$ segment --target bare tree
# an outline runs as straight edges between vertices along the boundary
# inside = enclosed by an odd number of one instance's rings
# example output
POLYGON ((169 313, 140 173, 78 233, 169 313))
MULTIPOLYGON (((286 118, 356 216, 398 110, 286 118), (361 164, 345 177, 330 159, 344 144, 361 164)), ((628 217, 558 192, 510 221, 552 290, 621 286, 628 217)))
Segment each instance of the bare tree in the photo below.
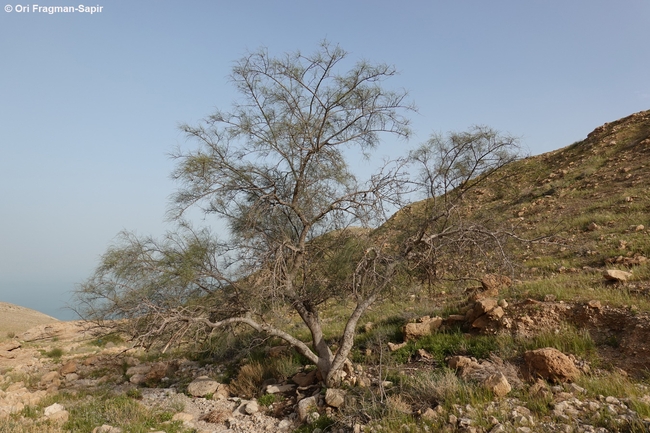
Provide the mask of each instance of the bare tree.
POLYGON ((418 169, 417 190, 424 192, 427 197, 416 219, 410 222, 411 236, 405 243, 405 256, 426 274, 429 283, 446 277, 469 278, 473 276, 470 268, 479 261, 496 268, 511 264, 505 246, 507 240, 516 238, 512 229, 504 227, 502 223, 484 215, 481 219, 475 217, 476 212, 467 198, 469 192, 477 189, 489 182, 497 182, 506 180, 501 176, 502 168, 519 157, 520 153, 519 139, 500 133, 486 126, 475 126, 466 131, 432 136, 429 141, 410 153, 410 160, 418 169))
POLYGON ((332 382, 352 348, 357 320, 390 283, 395 264, 361 231, 349 226, 373 227, 385 220, 385 205, 397 203, 403 182, 399 161, 387 165, 365 182, 358 179, 345 160, 345 148, 368 153, 379 144, 382 133, 406 138, 409 134, 405 91, 386 91, 382 82, 396 74, 394 67, 360 61, 344 71, 346 52, 325 42, 313 56, 295 53, 274 59, 265 49, 246 56, 234 66, 231 78, 242 99, 228 111, 218 111, 198 126, 182 125, 182 130, 199 145, 196 150, 175 152, 178 165, 172 176, 181 184, 173 199, 172 216, 180 220, 188 208, 196 207, 222 218, 230 232, 220 245, 207 231, 196 232, 188 227, 160 242, 124 234, 121 243, 106 254, 94 277, 83 285, 79 293, 88 318, 132 318, 133 331, 143 343, 161 339, 176 340, 193 333, 240 323, 285 340, 316 365, 328 384, 332 382), (356 305, 347 322, 335 354, 324 338, 319 306, 332 297, 352 298, 356 305), (271 323, 273 313, 284 314, 286 305, 295 310, 311 332, 312 342, 309 346, 271 323))

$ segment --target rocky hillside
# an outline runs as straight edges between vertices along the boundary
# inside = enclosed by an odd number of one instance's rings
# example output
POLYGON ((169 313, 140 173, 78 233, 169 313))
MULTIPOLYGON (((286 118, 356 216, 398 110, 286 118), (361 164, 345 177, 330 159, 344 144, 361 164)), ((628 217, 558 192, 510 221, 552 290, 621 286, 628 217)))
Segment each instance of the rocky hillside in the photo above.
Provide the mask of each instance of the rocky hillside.
POLYGON ((0 341, 14 335, 25 331, 38 325, 57 322, 57 319, 34 310, 4 302, 0 302, 0 341))
MULTIPOLYGON (((507 167, 500 179, 477 187, 465 204, 466 216, 499 223, 526 241, 508 244, 512 267, 503 274, 491 274, 486 263, 470 263, 483 274, 476 280, 451 281, 431 288, 415 279, 393 298, 374 306, 362 319, 353 355, 345 368, 341 387, 325 389, 312 366, 282 343, 242 329, 203 343, 201 352, 147 353, 132 348, 121 335, 100 336, 80 322, 42 324, 0 343, 0 432, 257 432, 261 431, 336 432, 610 432, 650 432, 650 242, 650 110, 598 127, 584 140, 554 152, 523 159, 507 167)), ((385 234, 407 229, 420 208, 417 204, 400 212, 379 232, 385 234)), ((335 339, 347 306, 336 303, 322 315, 331 328, 327 337, 335 339)))

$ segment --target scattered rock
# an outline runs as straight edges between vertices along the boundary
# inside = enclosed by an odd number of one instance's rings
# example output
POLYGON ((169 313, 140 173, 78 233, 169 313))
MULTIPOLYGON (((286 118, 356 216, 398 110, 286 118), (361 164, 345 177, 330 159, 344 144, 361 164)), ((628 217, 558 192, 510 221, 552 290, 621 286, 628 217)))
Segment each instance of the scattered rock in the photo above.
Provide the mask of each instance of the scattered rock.
POLYGON ((512 388, 507 379, 502 373, 497 373, 488 377, 484 383, 484 386, 491 391, 494 395, 498 397, 502 397, 508 394, 512 389, 512 388))
POLYGON ((330 406, 335 408, 339 408, 343 406, 345 401, 345 391, 340 389, 332 388, 328 388, 325 395, 325 402, 330 406))
POLYGON ((415 340, 425 336, 430 335, 438 329, 442 325, 443 319, 440 317, 432 317, 426 316, 419 319, 418 323, 407 323, 403 329, 405 341, 415 340))
POLYGON ((44 415, 45 417, 49 417, 54 414, 61 411, 65 410, 64 406, 58 403, 54 403, 44 409, 44 415))
POLYGON ((510 278, 506 276, 494 274, 485 274, 481 280, 481 284, 484 290, 488 291, 491 290, 496 290, 496 292, 493 296, 497 296, 499 290, 511 286, 512 282, 510 278))
POLYGON ((613 269, 611 270, 606 270, 603 275, 604 278, 611 281, 625 282, 633 276, 633 274, 629 272, 620 270, 613 269))
POLYGON ((296 387, 295 385, 291 384, 278 385, 272 384, 274 385, 268 385, 266 388, 266 393, 270 394, 283 393, 289 392, 293 391, 296 387))
POLYGON ((387 343, 390 351, 393 352, 398 350, 406 346, 407 344, 407 342, 405 342, 397 344, 390 342, 387 343))
POLYGON ((317 383, 317 370, 313 370, 307 373, 300 372, 293 376, 291 379, 297 386, 302 387, 307 387, 317 383))
POLYGON ((246 414, 251 415, 255 414, 255 413, 259 412, 259 406, 257 402, 258 401, 252 400, 254 401, 247 402, 244 407, 243 409, 246 414))
POLYGON ((311 396, 303 399, 298 402, 297 408, 298 414, 298 418, 300 422, 304 422, 310 419, 310 415, 315 412, 318 413, 317 400, 315 396, 311 396))
POLYGON ((219 387, 220 383, 206 376, 202 376, 197 378, 188 385, 187 390, 190 395, 197 397, 204 397, 209 394, 214 394, 219 387))
POLYGON ((556 349, 548 347, 535 350, 527 351, 524 355, 524 359, 532 375, 539 376, 547 380, 558 382, 562 382, 573 381, 580 375, 580 371, 576 367, 569 357, 556 349))
POLYGON ((66 374, 74 373, 76 372, 78 367, 76 362, 73 360, 66 362, 59 370, 59 373, 63 376, 68 375, 66 374))

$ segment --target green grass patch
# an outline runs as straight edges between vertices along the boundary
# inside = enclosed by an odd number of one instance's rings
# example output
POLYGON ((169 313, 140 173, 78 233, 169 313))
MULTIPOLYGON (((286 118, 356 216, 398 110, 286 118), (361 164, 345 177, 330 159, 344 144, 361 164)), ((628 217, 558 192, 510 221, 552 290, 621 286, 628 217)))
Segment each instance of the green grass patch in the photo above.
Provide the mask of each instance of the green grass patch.
POLYGON ((416 341, 411 341, 404 347, 392 353, 393 359, 398 363, 406 363, 419 349, 423 349, 430 353, 438 363, 443 364, 446 357, 454 355, 461 355, 484 359, 489 357, 490 353, 499 351, 501 345, 499 337, 495 336, 469 336, 458 331, 453 332, 441 332, 426 336, 416 341))
POLYGON ((64 351, 60 348, 54 348, 49 351, 43 351, 42 354, 50 358, 56 359, 60 359, 64 353, 64 351))
POLYGON ((165 423, 171 420, 172 413, 166 411, 149 409, 143 406, 128 395, 113 395, 106 392, 98 394, 89 395, 82 399, 67 394, 60 397, 59 401, 70 413, 70 418, 63 426, 63 430, 77 432, 91 432, 95 427, 107 424, 116 427, 122 428, 125 433, 147 433, 153 430, 163 430, 168 433, 180 433, 185 431, 181 422, 165 423))

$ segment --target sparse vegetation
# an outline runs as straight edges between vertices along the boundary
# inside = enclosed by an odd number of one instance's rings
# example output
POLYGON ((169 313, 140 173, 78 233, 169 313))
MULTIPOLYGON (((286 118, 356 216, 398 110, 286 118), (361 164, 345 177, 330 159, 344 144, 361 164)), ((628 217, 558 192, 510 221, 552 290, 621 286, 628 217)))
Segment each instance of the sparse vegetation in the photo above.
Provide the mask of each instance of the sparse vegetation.
POLYGON ((59 348, 60 347, 55 347, 48 351, 44 351, 43 354, 48 357, 56 359, 60 359, 63 355, 63 349, 59 348))
MULTIPOLYGON (((257 309, 246 317, 238 300, 221 305, 234 310, 211 310, 210 322, 228 320, 232 313, 283 331, 317 354, 291 348, 282 334, 269 338, 267 330, 231 322, 219 332, 185 326, 196 318, 187 316, 173 331, 189 342, 176 351, 121 354, 84 363, 80 352, 67 349, 65 339, 48 338, 11 351, 40 349, 52 382, 43 383, 44 374, 14 373, 3 365, 0 386, 3 393, 42 392, 54 383, 62 385, 59 393, 23 407, 0 422, 0 433, 61 431, 42 416, 45 406, 61 402, 71 414, 63 430, 85 432, 106 423, 130 432, 162 431, 183 432, 181 421, 169 422, 189 398, 188 384, 201 374, 228 384, 233 399, 222 399, 221 390, 204 394, 203 406, 223 401, 240 407, 256 397, 264 415, 288 416, 298 395, 326 394, 326 387, 317 383, 283 394, 264 394, 263 385, 272 383, 288 385, 314 370, 326 371, 317 362, 328 349, 334 355, 348 349, 342 335, 359 305, 347 277, 369 277, 372 266, 357 274, 357 264, 378 265, 380 275, 390 264, 381 260, 407 244, 416 227, 433 237, 426 247, 421 244, 390 275, 391 284, 354 322, 354 339, 342 377, 334 384, 346 393, 344 407, 316 408, 321 416, 297 428, 301 432, 366 425, 366 430, 423 432, 460 430, 470 420, 473 427, 489 432, 498 422, 508 431, 527 426, 542 431, 558 431, 573 424, 624 432, 646 432, 650 427, 650 395, 647 330, 650 326, 650 198, 647 141, 650 131, 650 112, 641 115, 609 124, 569 148, 503 166, 499 177, 469 178, 464 191, 448 188, 443 195, 463 192, 464 197, 441 211, 449 231, 457 224, 508 231, 497 244, 481 243, 474 233, 447 241, 463 243, 455 263, 446 262, 452 255, 443 243, 445 231, 426 218, 425 210, 440 209, 429 200, 399 211, 382 227, 320 233, 303 246, 311 255, 312 281, 299 271, 292 276, 304 291, 287 304, 277 295, 255 298, 257 309), (527 373, 526 350, 557 348, 578 372, 571 383, 527 373), (405 325, 425 316, 440 316, 443 325, 434 332, 405 342, 405 325), (96 388, 85 393, 56 372, 63 354, 78 361, 80 380, 96 388), (490 318, 490 327, 476 322, 475 308, 486 294, 501 309, 499 318, 490 318), (308 302, 308 294, 318 294, 318 327, 305 326, 304 310, 294 311, 291 302, 308 302), (450 356, 465 355, 471 365, 497 365, 493 369, 464 375, 460 367, 451 370, 450 356), (188 394, 175 401, 161 392, 165 405, 151 405, 152 384, 188 394), (508 273, 510 284, 494 290, 479 277, 496 270, 508 273), (512 387, 502 398, 485 382, 498 370, 512 387), (141 375, 139 387, 126 381, 126 371, 132 366, 157 368, 141 375), (606 269, 632 272, 625 280, 605 280, 603 273, 606 269), (505 239, 512 235, 538 241, 509 243, 505 239), (369 258, 363 254, 381 243, 383 250, 369 258), (333 288, 336 295, 324 300, 323 288, 333 288), (507 254, 508 261, 494 263, 507 254)), ((149 280, 145 289, 158 290, 157 282, 181 281, 198 290, 203 281, 194 273, 205 254, 215 253, 199 232, 189 231, 196 243, 183 244, 183 250, 159 249, 161 263, 173 264, 162 280, 149 280)), ((264 279, 276 275, 266 269, 217 288, 237 298, 239 284, 251 284, 242 291, 279 289, 264 279)), ((183 311, 204 312, 202 301, 218 302, 226 299, 216 294, 183 298, 183 311)), ((107 342, 127 347, 116 333, 90 341, 93 352, 105 352, 107 342)), ((211 419, 223 423, 232 412, 216 410, 211 419)), ((132 324, 137 329, 152 329, 138 317, 132 324)), ((161 246, 136 239, 134 246, 161 246)), ((193 163, 209 162, 192 154, 193 163)), ((286 261, 274 261, 284 273, 286 261)), ((444 138, 433 143, 444 147, 444 138)), ((12 360, 13 352, 0 360, 12 360)))

